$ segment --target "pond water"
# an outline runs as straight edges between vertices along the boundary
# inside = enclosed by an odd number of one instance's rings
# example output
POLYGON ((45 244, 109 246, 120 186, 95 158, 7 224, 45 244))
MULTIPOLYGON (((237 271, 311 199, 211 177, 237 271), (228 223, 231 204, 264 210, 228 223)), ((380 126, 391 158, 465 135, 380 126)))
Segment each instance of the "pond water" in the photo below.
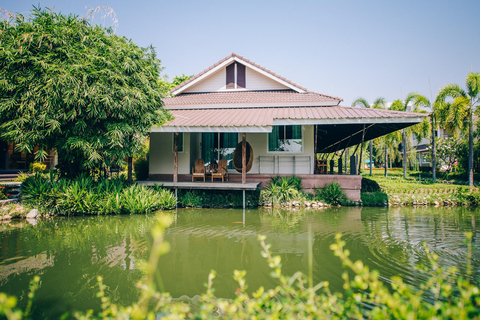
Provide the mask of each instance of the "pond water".
MULTIPOLYGON (((405 208, 341 208, 320 210, 280 210, 260 209, 250 210, 206 209, 181 209, 167 213, 175 216, 175 223, 166 231, 166 238, 171 246, 170 252, 160 258, 159 270, 164 287, 173 297, 193 301, 204 292, 208 274, 213 268, 218 273, 214 283, 216 296, 233 297, 237 286, 233 279, 233 269, 247 270, 247 283, 252 291, 260 286, 271 287, 275 285, 257 239, 258 234, 265 234, 273 253, 281 256, 284 273, 289 274, 299 271, 308 272, 308 242, 313 241, 313 273, 315 282, 328 280, 333 290, 342 290, 341 264, 329 248, 336 233, 341 232, 353 259, 360 259, 373 269, 377 269, 385 280, 398 274, 409 284, 416 285, 426 277, 414 267, 427 262, 423 242, 439 256, 441 266, 456 266, 465 273, 467 252, 464 232, 473 231, 473 243, 479 249, 480 210, 465 208, 405 208)), ((34 315, 39 318, 59 318, 65 311, 99 309, 99 301, 95 298, 97 274, 102 276, 114 301, 124 304, 130 303, 139 297, 135 284, 142 278, 141 261, 149 256, 150 230, 155 222, 154 216, 113 216, 58 218, 40 221, 34 226, 23 221, 0 225, 0 291, 20 297, 20 305, 25 304, 29 283, 35 274, 41 277, 41 286, 36 295, 34 315)), ((480 278, 480 250, 473 249, 473 262, 474 278, 480 278)))

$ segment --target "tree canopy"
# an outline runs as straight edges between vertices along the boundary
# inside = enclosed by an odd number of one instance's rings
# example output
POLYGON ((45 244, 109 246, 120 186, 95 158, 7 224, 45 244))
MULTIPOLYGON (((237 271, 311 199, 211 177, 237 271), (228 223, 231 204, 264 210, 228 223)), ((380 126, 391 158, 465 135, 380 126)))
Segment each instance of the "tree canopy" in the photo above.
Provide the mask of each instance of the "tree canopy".
POLYGON ((478 111, 478 107, 480 103, 480 73, 474 73, 472 72, 467 75, 466 84, 467 89, 466 91, 456 84, 447 84, 438 94, 435 103, 440 123, 448 130, 454 134, 458 131, 464 131, 468 128, 468 140, 469 152, 468 165, 469 185, 472 189, 474 183, 473 179, 474 163, 474 135, 473 130, 474 114, 478 111))
POLYGON ((65 172, 103 168, 132 156, 143 138, 153 124, 161 124, 171 116, 162 108, 162 92, 158 81, 162 67, 153 48, 142 48, 127 38, 114 34, 112 30, 89 23, 86 19, 73 15, 65 15, 51 11, 34 8, 31 12, 29 18, 19 15, 0 21, 0 131, 2 140, 14 142, 18 151, 33 152, 35 146, 40 147, 35 155, 37 160, 43 160, 47 154, 47 149, 55 148, 65 172))

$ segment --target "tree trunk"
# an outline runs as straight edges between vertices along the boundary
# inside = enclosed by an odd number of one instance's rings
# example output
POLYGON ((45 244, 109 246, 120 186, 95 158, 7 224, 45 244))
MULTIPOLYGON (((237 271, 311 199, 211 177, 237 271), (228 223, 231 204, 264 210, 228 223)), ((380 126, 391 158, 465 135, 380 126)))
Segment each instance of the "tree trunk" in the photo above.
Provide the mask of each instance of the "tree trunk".
POLYGON ((370 160, 369 158, 370 164, 369 162, 370 170, 370 176, 372 176, 372 169, 373 165, 372 160, 372 150, 373 146, 372 141, 371 139, 369 142, 369 146, 370 160))
POLYGON ((386 178, 388 175, 388 153, 386 144, 384 150, 385 156, 384 154, 385 158, 385 174, 384 174, 386 178))
POLYGON ((470 189, 472 189, 474 180, 473 179, 473 155, 474 157, 473 150, 473 108, 472 105, 470 109, 469 130, 469 162, 468 160, 469 166, 469 185, 470 189))
POLYGON ((402 133, 403 152, 403 167, 404 179, 407 179, 407 168, 406 151, 406 143, 405 130, 403 130, 402 133))
POLYGON ((131 181, 133 180, 133 161, 132 157, 128 157, 128 180, 131 181))
POLYGON ((435 130, 433 114, 431 119, 432 125, 432 178, 433 182, 436 182, 436 141, 435 130))

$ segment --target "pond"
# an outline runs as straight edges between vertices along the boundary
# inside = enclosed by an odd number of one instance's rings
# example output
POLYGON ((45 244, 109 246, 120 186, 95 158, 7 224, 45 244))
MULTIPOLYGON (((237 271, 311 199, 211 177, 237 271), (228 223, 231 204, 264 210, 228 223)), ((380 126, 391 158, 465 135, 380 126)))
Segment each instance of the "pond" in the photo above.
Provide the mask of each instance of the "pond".
MULTIPOLYGON (((480 210, 465 208, 341 208, 318 210, 283 210, 259 209, 249 210, 223 209, 179 209, 174 215, 175 221, 165 234, 171 246, 170 252, 161 257, 159 268, 161 280, 165 289, 175 298, 182 299, 194 304, 205 290, 208 273, 213 269, 218 273, 214 283, 216 296, 233 297, 237 286, 233 279, 233 269, 247 270, 247 284, 252 291, 261 286, 272 287, 277 283, 269 276, 270 272, 257 239, 258 234, 265 234, 273 253, 281 256, 284 274, 292 274, 297 271, 308 272, 309 240, 313 243, 313 273, 315 282, 329 280, 332 290, 342 290, 341 264, 329 248, 336 233, 341 232, 353 259, 360 259, 371 268, 378 270, 385 281, 398 274, 408 283, 415 286, 426 277, 415 268, 426 261, 424 243, 439 256, 441 266, 456 266, 465 274, 467 252, 464 232, 473 232, 473 243, 479 248, 480 210)), ((99 309, 99 302, 95 296, 97 275, 103 276, 113 301, 128 305, 139 297, 135 284, 142 278, 141 261, 149 256, 150 230, 155 222, 154 215, 130 216, 71 217, 41 220, 34 226, 24 221, 0 225, 0 291, 15 295, 21 299, 20 304, 25 304, 29 283, 35 274, 41 276, 41 288, 37 291, 34 311, 35 318, 59 318, 65 311, 99 309)), ((474 279, 480 278, 480 249, 473 250, 474 279)))

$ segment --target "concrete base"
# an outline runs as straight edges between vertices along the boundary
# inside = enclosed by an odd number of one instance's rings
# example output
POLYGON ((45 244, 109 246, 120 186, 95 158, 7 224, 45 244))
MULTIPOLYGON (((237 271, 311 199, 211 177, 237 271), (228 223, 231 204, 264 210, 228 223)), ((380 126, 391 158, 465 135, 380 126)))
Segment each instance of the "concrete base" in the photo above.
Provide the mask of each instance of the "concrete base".
MULTIPOLYGON (((302 178, 302 186, 306 192, 313 193, 315 188, 322 188, 327 184, 334 182, 338 183, 345 192, 348 198, 353 201, 360 201, 361 182, 362 178, 360 175, 329 175, 323 174, 301 174, 295 176, 302 178)), ((261 182, 260 189, 264 188, 271 180, 271 178, 278 175, 264 174, 247 174, 247 182, 261 182)), ((173 181, 173 174, 149 174, 149 181, 173 181)), ((229 170, 229 182, 241 182, 241 174, 231 173, 229 170)), ((178 177, 178 181, 191 181, 191 175, 187 174, 180 174, 178 177)), ((283 176, 290 176, 288 175, 280 175, 283 176)))

